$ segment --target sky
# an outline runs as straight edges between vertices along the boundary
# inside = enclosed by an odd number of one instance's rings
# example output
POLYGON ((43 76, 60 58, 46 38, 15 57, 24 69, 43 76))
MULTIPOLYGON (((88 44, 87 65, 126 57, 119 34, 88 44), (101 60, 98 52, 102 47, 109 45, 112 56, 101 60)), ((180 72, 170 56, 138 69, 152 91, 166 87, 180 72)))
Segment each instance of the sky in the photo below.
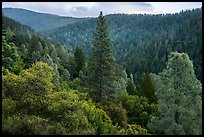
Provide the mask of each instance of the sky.
POLYGON ((61 16, 82 17, 96 17, 99 15, 100 11, 102 11, 104 15, 111 14, 121 13, 130 14, 159 14, 174 13, 179 12, 182 10, 189 10, 202 7, 202 2, 2 2, 2 8, 8 7, 17 8, 21 8, 31 10, 36 12, 47 13, 53 14, 61 16))

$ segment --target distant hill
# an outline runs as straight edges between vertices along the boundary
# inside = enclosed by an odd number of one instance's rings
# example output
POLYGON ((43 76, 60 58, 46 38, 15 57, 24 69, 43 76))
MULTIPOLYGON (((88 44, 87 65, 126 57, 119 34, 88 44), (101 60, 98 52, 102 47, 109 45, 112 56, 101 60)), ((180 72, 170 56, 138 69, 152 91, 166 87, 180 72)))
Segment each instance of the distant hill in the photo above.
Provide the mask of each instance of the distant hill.
POLYGON ((46 30, 53 29, 64 26, 65 25, 74 23, 85 19, 80 18, 64 17, 51 14, 40 13, 24 9, 16 8, 3 8, 2 11, 4 15, 17 21, 25 25, 27 25, 36 30, 37 31, 42 31, 46 30))

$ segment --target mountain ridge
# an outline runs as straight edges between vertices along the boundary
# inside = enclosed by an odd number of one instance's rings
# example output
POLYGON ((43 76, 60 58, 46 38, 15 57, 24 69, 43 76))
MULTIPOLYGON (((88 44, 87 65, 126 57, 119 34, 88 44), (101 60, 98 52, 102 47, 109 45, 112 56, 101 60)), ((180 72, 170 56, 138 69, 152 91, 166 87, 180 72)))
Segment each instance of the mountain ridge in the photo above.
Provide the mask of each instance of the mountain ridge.
POLYGON ((4 15, 17 21, 23 24, 23 25, 27 25, 31 27, 37 31, 49 30, 50 29, 57 28, 66 24, 69 24, 82 20, 81 18, 77 18, 69 17, 60 16, 52 14, 45 13, 41 13, 29 10, 20 8, 3 8, 2 11, 4 15))

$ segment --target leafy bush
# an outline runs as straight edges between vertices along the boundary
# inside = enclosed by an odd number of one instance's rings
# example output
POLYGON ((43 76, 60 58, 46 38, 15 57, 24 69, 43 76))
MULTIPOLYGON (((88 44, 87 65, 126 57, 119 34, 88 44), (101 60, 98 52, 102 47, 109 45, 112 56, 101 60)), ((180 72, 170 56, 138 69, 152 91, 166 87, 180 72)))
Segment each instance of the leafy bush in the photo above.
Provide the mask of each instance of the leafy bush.
POLYGON ((2 76, 3 83, 2 84, 2 89, 4 97, 5 98, 10 98, 17 101, 16 103, 17 107, 18 110, 23 112, 24 113, 35 114, 39 114, 43 113, 47 106, 47 102, 45 98, 46 94, 52 91, 53 85, 51 81, 52 81, 52 68, 47 65, 46 63, 40 62, 36 62, 32 67, 26 70, 24 70, 18 75, 17 75, 10 73, 7 74, 2 76))
POLYGON ((2 113, 5 117, 8 116, 15 114, 17 110, 16 109, 16 101, 11 99, 3 99, 2 102, 2 113))
POLYGON ((149 134, 145 128, 143 128, 140 126, 136 124, 130 124, 132 125, 128 124, 126 128, 121 130, 120 133, 120 134, 131 135, 148 135, 149 134))
POLYGON ((112 120, 110 118, 103 109, 98 108, 94 105, 93 104, 91 101, 91 100, 84 102, 83 105, 83 110, 85 114, 86 115, 89 122, 90 122, 91 126, 94 130, 94 134, 100 135, 102 134, 106 135, 111 134, 118 134, 118 129, 117 127, 112 125, 112 120))
POLYGON ((52 121, 63 123, 61 124, 65 127, 66 127, 68 135, 69 134, 89 134, 92 132, 89 127, 89 124, 87 119, 84 115, 82 111, 82 101, 79 100, 79 98, 76 93, 72 90, 66 91, 65 90, 58 92, 54 92, 47 95, 48 103, 49 104, 48 109, 48 115, 52 121))
POLYGON ((126 126, 128 117, 127 116, 127 111, 119 104, 120 105, 115 104, 111 104, 110 106, 99 104, 101 103, 97 103, 96 106, 104 110, 111 119, 113 123, 113 125, 116 125, 122 127, 126 126))
POLYGON ((66 134, 66 132, 65 128, 60 125, 62 124, 56 123, 52 124, 46 119, 41 118, 41 117, 25 115, 12 115, 14 116, 9 116, 9 117, 4 119, 3 121, 2 128, 3 134, 9 135, 43 135, 56 134, 60 135, 61 134, 66 134))
POLYGON ((127 91, 122 93, 119 93, 115 95, 115 99, 114 102, 117 103, 121 103, 123 108, 125 108, 127 111, 128 119, 128 123, 133 124, 137 123, 138 124, 143 127, 147 127, 147 124, 151 117, 154 116, 157 111, 157 109, 156 104, 149 104, 148 99, 142 96, 140 97, 136 95, 128 95, 127 91))

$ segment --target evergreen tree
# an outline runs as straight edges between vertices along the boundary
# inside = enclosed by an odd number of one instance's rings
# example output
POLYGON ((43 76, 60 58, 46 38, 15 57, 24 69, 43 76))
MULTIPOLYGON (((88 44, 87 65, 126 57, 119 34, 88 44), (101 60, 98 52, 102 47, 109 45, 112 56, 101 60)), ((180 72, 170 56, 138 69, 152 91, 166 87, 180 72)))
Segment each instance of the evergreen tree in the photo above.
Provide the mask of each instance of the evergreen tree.
POLYGON ((28 58, 28 51, 25 44, 21 44, 19 48, 20 53, 22 58, 24 59, 28 58))
POLYGON ((60 75, 58 71, 58 65, 54 63, 52 67, 53 69, 53 81, 52 81, 55 87, 53 88, 57 90, 61 87, 59 87, 60 79, 60 75))
POLYGON ((88 82, 92 89, 92 95, 97 102, 102 101, 106 102, 105 101, 105 100, 110 99, 111 94, 115 93, 114 92, 114 88, 115 78, 114 70, 115 60, 112 49, 112 42, 110 37, 109 36, 108 31, 108 27, 106 23, 105 17, 101 14, 103 13, 101 11, 100 14, 98 18, 97 25, 96 29, 93 35, 93 40, 91 46, 89 58, 88 67, 88 82))
POLYGON ((74 54, 75 66, 75 73, 73 77, 74 77, 74 78, 79 76, 79 71, 82 70, 85 64, 85 56, 81 48, 77 47, 75 50, 74 54))
POLYGON ((172 52, 167 63, 167 68, 163 70, 163 72, 159 74, 159 76, 155 75, 155 79, 158 83, 157 88, 156 95, 158 99, 158 107, 159 115, 151 120, 153 121, 149 125, 150 130, 154 133, 167 134, 186 134, 190 135, 197 134, 202 134, 202 96, 201 94, 202 90, 202 86, 199 80, 197 80, 193 67, 193 65, 186 53, 182 53, 172 52))
POLYGON ((11 71, 13 71, 13 66, 17 65, 21 59, 21 58, 17 50, 15 45, 10 43, 9 45, 5 39, 5 36, 2 36, 2 65, 7 69, 11 71))
POLYGON ((133 77, 131 73, 131 76, 130 74, 131 78, 128 78, 127 83, 126 89, 129 95, 136 95, 136 91, 137 93, 136 88, 136 87, 133 81, 133 77))
POLYGON ((49 48, 49 54, 55 64, 59 65, 59 64, 60 58, 59 60, 58 54, 54 45, 52 43, 49 48))
POLYGON ((69 63, 69 54, 68 49, 64 48, 66 47, 62 45, 57 45, 57 46, 56 50, 59 57, 63 66, 65 65, 63 64, 69 63))
POLYGON ((67 81, 67 83, 70 79, 70 74, 68 70, 66 69, 62 69, 62 73, 60 77, 62 81, 67 81))
POLYGON ((117 70, 116 73, 116 77, 117 79, 115 85, 115 92, 122 92, 126 91, 127 81, 128 81, 127 74, 125 70, 119 70, 119 73, 117 77, 117 70))
POLYGON ((153 82, 152 81, 151 77, 149 73, 145 73, 147 74, 144 74, 142 81, 139 87, 140 87, 139 90, 138 96, 139 94, 139 96, 143 96, 147 98, 150 102, 151 103, 156 103, 157 99, 155 94, 156 90, 156 89, 153 82))

